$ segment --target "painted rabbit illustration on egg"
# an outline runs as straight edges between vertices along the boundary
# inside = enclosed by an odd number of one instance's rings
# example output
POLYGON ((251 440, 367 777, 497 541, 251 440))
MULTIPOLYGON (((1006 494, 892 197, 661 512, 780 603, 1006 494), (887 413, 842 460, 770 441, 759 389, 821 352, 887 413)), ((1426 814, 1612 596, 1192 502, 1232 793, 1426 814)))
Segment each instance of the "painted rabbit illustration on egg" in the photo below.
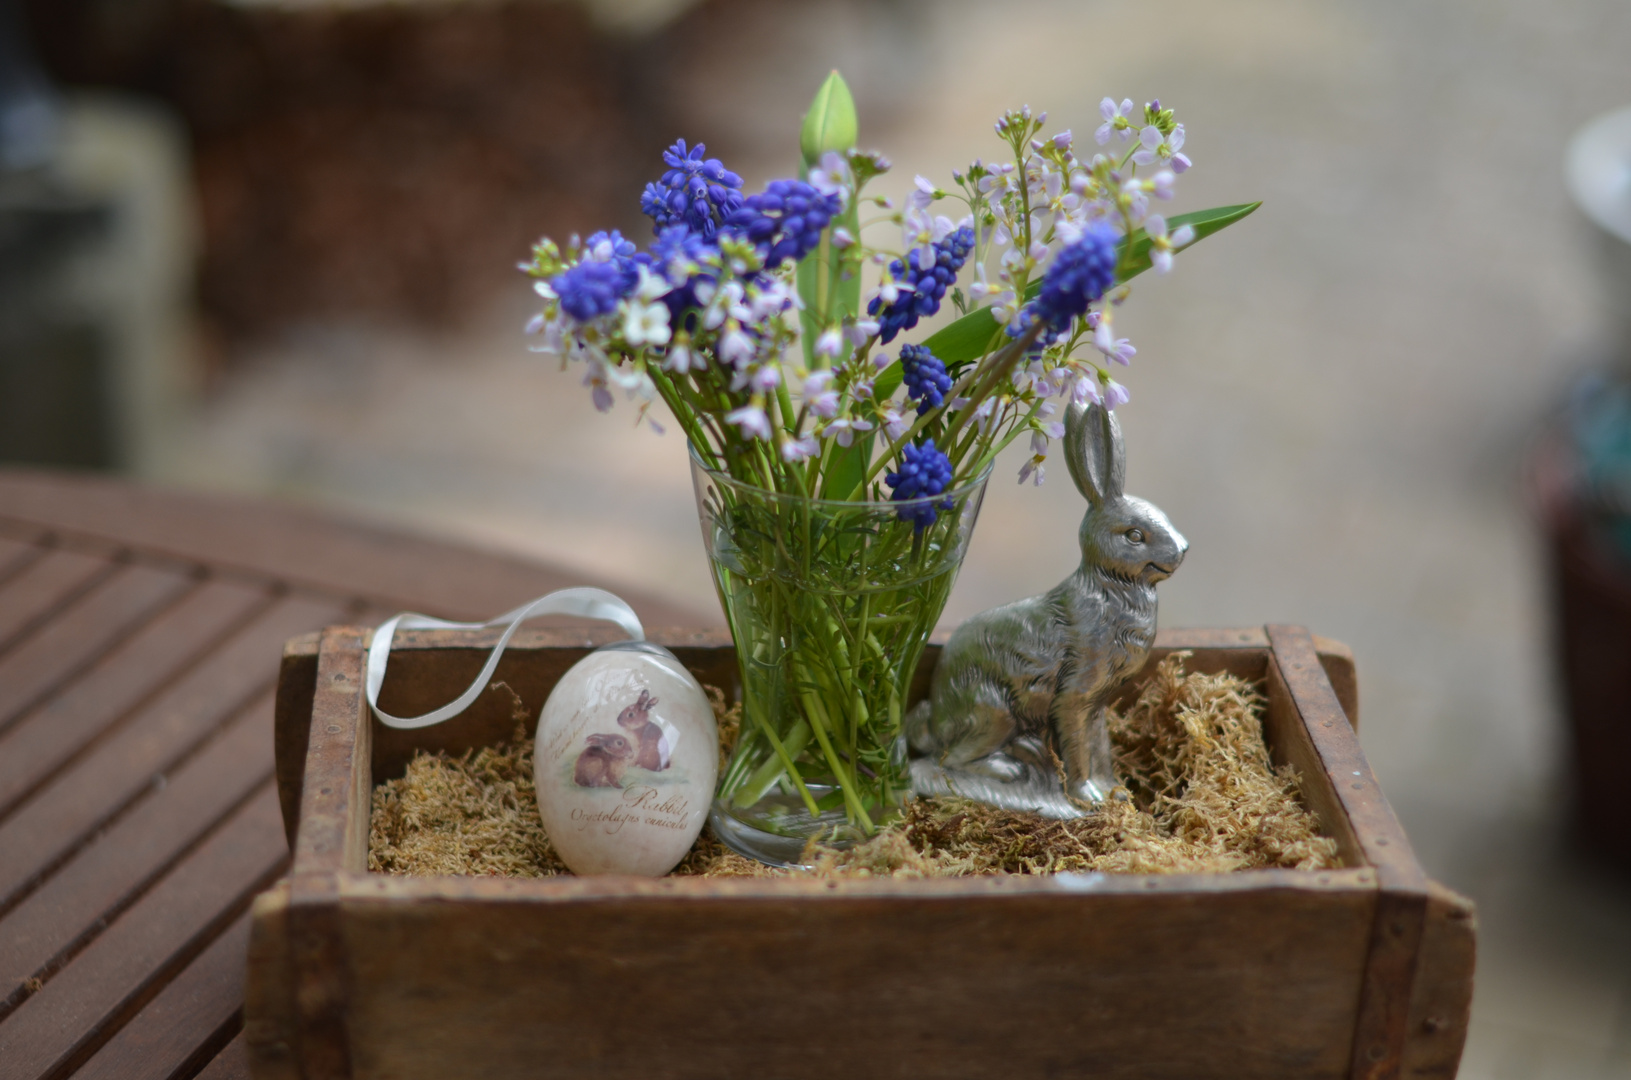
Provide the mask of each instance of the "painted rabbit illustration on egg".
POLYGON ((1156 505, 1124 493, 1125 463, 1121 431, 1112 411, 1073 403, 1067 412, 1065 452, 1072 479, 1089 504, 1079 529, 1081 565, 1052 591, 980 613, 962 624, 946 644, 933 676, 931 695, 907 716, 904 732, 914 789, 923 795, 960 795, 1010 809, 1034 811, 1055 818, 1083 817, 1116 786, 1105 710, 1120 685, 1143 666, 1156 630, 1156 585, 1178 569, 1189 544, 1156 505))
POLYGON ((667 732, 662 721, 653 719, 652 710, 659 702, 648 690, 642 689, 637 700, 619 713, 615 722, 628 733, 594 733, 585 738, 586 747, 579 755, 574 767, 574 783, 580 787, 622 787, 629 765, 651 772, 659 772, 668 769, 675 739, 667 732))

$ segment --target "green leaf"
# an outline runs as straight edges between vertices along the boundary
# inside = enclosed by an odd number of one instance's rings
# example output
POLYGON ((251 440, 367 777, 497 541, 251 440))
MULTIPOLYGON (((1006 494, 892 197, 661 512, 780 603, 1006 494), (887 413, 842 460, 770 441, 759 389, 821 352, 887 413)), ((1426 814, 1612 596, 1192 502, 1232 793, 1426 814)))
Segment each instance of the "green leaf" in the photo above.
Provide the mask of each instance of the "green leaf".
POLYGON ((902 383, 904 376, 903 366, 897 359, 876 376, 873 382, 872 401, 876 402, 889 400, 902 383))
MULTIPOLYGON (((1195 239, 1191 245, 1251 214, 1261 205, 1261 201, 1252 203, 1219 207, 1175 216, 1168 219, 1169 233, 1174 232, 1183 225, 1189 225, 1195 230, 1195 239)), ((1151 242, 1145 230, 1139 229, 1132 236, 1132 248, 1127 274, 1120 280, 1127 281, 1148 269, 1152 264, 1149 257, 1151 242)))
POLYGON ((933 334, 922 343, 935 356, 942 360, 950 369, 975 360, 986 354, 1001 328, 988 308, 981 308, 964 316, 933 334))
POLYGON ((824 475, 820 497, 825 499, 839 501, 845 500, 862 485, 870 466, 872 439, 863 435, 858 435, 849 447, 833 446, 824 475))
MULTIPOLYGON (((930 336, 922 344, 950 368, 976 360, 987 353, 1000 328, 988 308, 981 308, 964 316, 930 336)), ((1260 206, 1261 202, 1212 208, 1168 218, 1169 232, 1187 224, 1195 228, 1195 243, 1246 217, 1260 206)), ((1150 268, 1150 238, 1141 228, 1132 237, 1132 252, 1123 282, 1128 281, 1150 268)), ((1038 279, 1027 287, 1025 299, 1033 299, 1042 284, 1038 279)))
POLYGON ((816 166, 823 153, 830 150, 845 151, 854 148, 858 135, 858 120, 852 95, 847 85, 837 70, 833 70, 818 90, 805 117, 800 134, 800 148, 806 169, 816 166))

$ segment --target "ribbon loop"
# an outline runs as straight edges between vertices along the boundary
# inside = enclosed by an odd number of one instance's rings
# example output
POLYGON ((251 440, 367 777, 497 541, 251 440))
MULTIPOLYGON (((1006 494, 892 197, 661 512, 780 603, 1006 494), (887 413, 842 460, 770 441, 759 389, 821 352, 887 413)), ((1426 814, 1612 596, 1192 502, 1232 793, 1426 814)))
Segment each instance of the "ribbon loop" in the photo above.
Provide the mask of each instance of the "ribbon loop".
POLYGON ((443 620, 409 612, 399 613, 376 628, 368 653, 365 686, 366 699, 375 717, 386 726, 399 729, 415 729, 435 725, 462 713, 477 699, 492 677, 512 637, 526 619, 547 614, 567 614, 616 623, 635 641, 645 640, 642 624, 633 609, 615 594, 597 588, 577 587, 559 590, 485 622, 463 623, 443 620), (384 712, 377 706, 395 633, 399 629, 439 629, 478 630, 502 625, 507 626, 474 682, 454 702, 418 717, 400 718, 384 712))

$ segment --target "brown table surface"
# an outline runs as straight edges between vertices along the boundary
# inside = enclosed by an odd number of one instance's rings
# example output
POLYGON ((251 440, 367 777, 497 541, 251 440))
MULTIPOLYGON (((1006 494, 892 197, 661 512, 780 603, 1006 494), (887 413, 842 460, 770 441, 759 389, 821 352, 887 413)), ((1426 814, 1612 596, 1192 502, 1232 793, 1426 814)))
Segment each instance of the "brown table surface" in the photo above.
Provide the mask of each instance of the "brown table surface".
MULTIPOLYGON (((282 643, 292 635, 333 623, 374 623, 402 608, 464 620, 484 619, 558 587, 586 582, 565 572, 518 559, 357 525, 274 503, 156 491, 109 479, 0 468, 0 1080, 67 1077, 178 1080, 248 1076, 240 1031, 249 903, 284 871, 288 856, 273 779, 272 696, 282 643)), ((648 625, 695 625, 699 614, 622 590, 648 625)))

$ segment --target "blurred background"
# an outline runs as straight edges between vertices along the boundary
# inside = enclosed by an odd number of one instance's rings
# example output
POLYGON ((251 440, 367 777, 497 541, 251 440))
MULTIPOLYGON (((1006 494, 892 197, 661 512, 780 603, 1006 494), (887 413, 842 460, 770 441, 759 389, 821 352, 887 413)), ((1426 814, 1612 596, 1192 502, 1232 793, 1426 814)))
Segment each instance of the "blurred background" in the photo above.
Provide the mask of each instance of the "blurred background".
MULTIPOLYGON (((632 407, 597 414, 574 376, 523 347, 532 293, 514 266, 537 237, 612 227, 645 236, 637 195, 674 137, 703 142, 753 187, 797 169, 797 121, 824 73, 837 66, 856 92, 864 144, 894 159, 893 191, 1000 151, 989 125, 1004 108, 1029 103, 1087 140, 1104 95, 1175 106, 1189 133, 1178 211, 1263 199, 1259 213, 1181 257, 1172 276, 1142 279, 1116 326, 1139 346, 1124 410, 1131 490, 1160 504, 1193 543, 1188 562, 1162 589, 1165 626, 1298 622, 1353 646, 1359 662, 1366 751, 1431 874, 1479 901, 1482 955, 1463 1077, 1631 1077, 1631 647, 1631 398, 1618 381, 1631 359, 1631 120, 1584 124, 1631 102, 1631 9, 1621 0, 1104 0, 892 0, 420 0, 6 0, 0 37, 0 461, 119 471, 154 483, 282 497, 541 559, 689 604, 699 623, 720 623, 700 544, 682 440, 635 428, 632 407)), ((999 467, 946 621, 1050 587, 1075 567, 1081 500, 1062 475, 1040 489, 1013 483, 1023 450, 999 467)))

